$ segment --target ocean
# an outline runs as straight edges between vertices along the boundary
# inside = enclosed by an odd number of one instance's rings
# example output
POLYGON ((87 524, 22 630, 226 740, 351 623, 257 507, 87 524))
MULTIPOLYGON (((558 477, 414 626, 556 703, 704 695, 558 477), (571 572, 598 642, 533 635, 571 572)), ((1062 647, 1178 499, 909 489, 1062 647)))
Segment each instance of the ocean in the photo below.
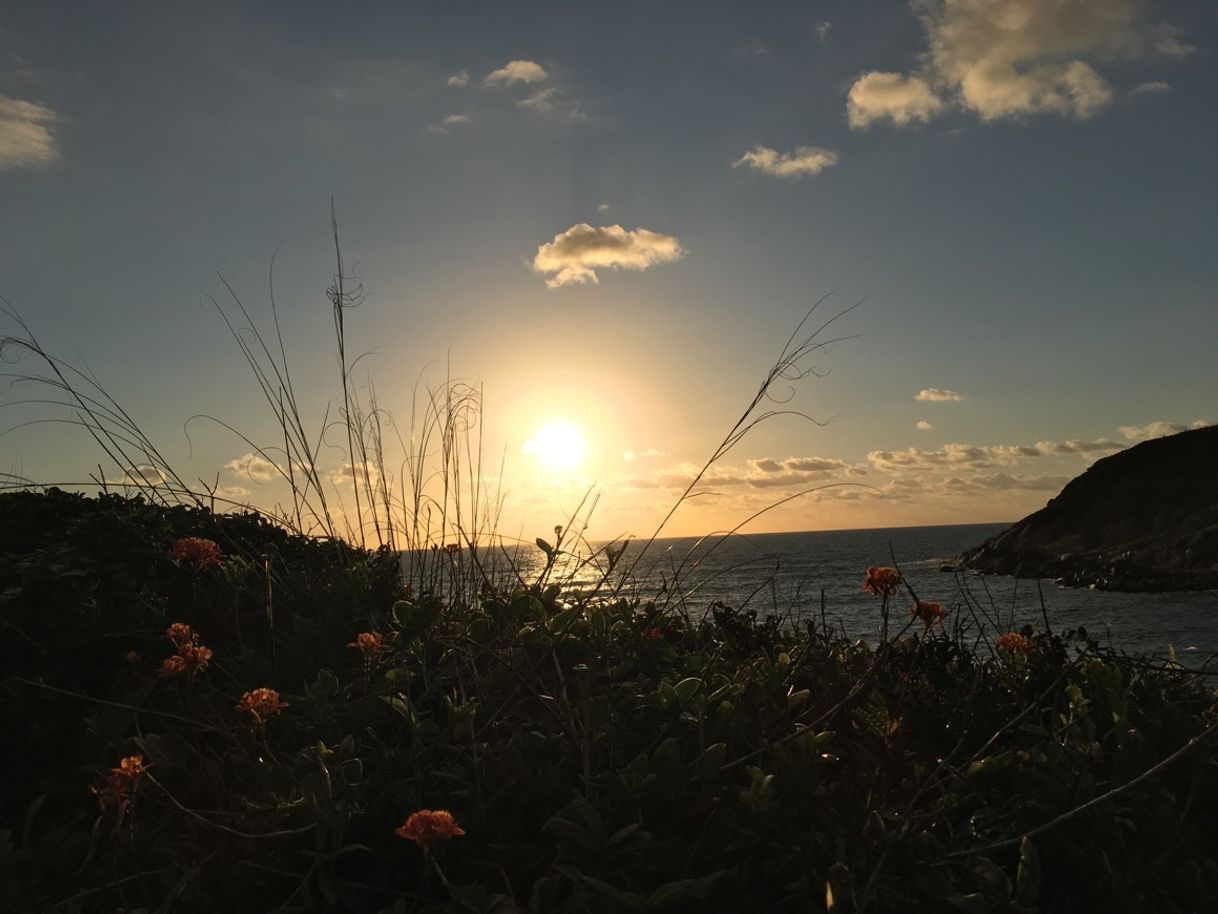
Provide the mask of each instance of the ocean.
MULTIPOLYGON (((991 635, 1029 624, 1043 630, 1045 616, 1054 632, 1084 627, 1090 637, 1130 654, 1165 656, 1173 647, 1185 665, 1196 668, 1218 653, 1218 593, 1123 593, 1060 587, 1051 582, 976 574, 941 572, 943 563, 1010 525, 984 524, 798 533, 737 535, 726 539, 658 539, 633 569, 639 595, 650 598, 661 592, 698 616, 713 602, 784 616, 798 626, 807 616, 824 621, 851 638, 877 639, 879 631, 879 599, 861 590, 867 566, 898 564, 920 599, 935 600, 955 614, 976 615, 991 635)), ((523 571, 539 571, 545 558, 535 546, 521 552, 523 571)), ((598 574, 587 566, 573 575, 574 586, 593 580, 598 574)), ((638 555, 638 545, 632 542, 617 568, 629 567, 638 555)), ((897 627, 905 623, 905 596, 891 613, 897 627)))

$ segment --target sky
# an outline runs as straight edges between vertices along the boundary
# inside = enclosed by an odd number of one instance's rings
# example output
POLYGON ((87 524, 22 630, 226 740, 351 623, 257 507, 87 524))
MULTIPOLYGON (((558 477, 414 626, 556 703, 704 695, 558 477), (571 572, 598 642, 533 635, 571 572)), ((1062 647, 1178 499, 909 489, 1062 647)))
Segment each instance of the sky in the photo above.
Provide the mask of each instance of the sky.
MULTIPOLYGON (((0 293, 51 353, 92 374, 137 422, 182 479, 205 480, 224 497, 270 507, 287 499, 278 427, 218 310, 235 293, 266 332, 272 289, 299 402, 336 504, 351 480, 345 435, 322 425, 342 408, 327 290, 335 269, 329 208, 336 208, 346 268, 364 295, 345 315, 351 384, 365 401, 373 388, 393 438, 416 450, 420 398, 451 379, 471 384, 483 397, 476 439, 487 489, 501 496, 500 530, 529 539, 563 522, 592 491, 591 536, 649 535, 740 417, 809 307, 823 298, 806 330, 846 309, 800 366, 815 372, 775 386, 759 409, 792 412, 763 421, 710 468, 664 532, 695 535, 737 526, 753 532, 1011 521, 1037 509, 1094 460, 1151 437, 1218 420, 1218 174, 1218 8, 1205 0, 958 0, 799 3, 325 3, 87 4, 7 2, 0 10, 0 293)), ((0 471, 45 483, 127 478, 68 417, 25 384, 0 385, 0 471)), ((400 453, 387 462, 391 486, 405 478, 400 453)))

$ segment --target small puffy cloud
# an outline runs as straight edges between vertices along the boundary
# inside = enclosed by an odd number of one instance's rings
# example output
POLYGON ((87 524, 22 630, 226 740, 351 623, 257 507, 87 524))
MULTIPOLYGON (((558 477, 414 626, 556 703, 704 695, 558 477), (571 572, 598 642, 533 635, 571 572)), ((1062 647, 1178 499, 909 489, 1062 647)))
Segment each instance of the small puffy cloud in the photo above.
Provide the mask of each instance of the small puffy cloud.
POLYGON ((142 464, 126 468, 118 479, 106 481, 110 484, 121 486, 154 486, 165 485, 168 481, 168 477, 160 468, 147 464, 142 464))
POLYGON ((1113 101, 1114 91, 1095 66, 1116 59, 1181 58, 1196 49, 1180 40, 1179 30, 1166 23, 1151 24, 1143 21, 1144 4, 1133 0, 930 0, 915 5, 928 41, 921 68, 913 74, 867 73, 850 90, 848 109, 851 126, 862 127, 885 117, 900 125, 926 120, 944 110, 946 101, 987 121, 1024 118, 1045 112, 1077 119, 1090 118, 1113 101))
POLYGON ((552 86, 538 89, 516 102, 519 107, 545 115, 557 117, 572 121, 583 121, 587 119, 577 101, 558 88, 552 86))
POLYGON ((855 129, 865 129, 875 122, 886 120, 897 126, 907 126, 914 123, 927 123, 945 109, 945 104, 924 78, 896 73, 875 71, 867 73, 857 79, 848 92, 847 111, 849 125, 855 129))
POLYGON ((1137 442, 1179 433, 1184 431, 1209 427, 1212 423, 1205 420, 1197 420, 1188 424, 1157 421, 1141 426, 1121 426, 1118 430, 1126 440, 1137 442))
POLYGON ((1014 445, 991 445, 985 446, 960 443, 949 443, 938 449, 928 450, 912 447, 897 451, 877 450, 868 453, 868 462, 880 472, 897 473, 913 470, 933 470, 939 468, 964 468, 979 469, 991 467, 995 464, 1010 464, 1021 460, 1039 458, 1043 453, 1038 447, 1014 445))
POLYGON ((470 74, 465 70, 461 70, 448 77, 447 81, 447 85, 451 87, 464 87, 468 85, 470 80, 470 74))
POLYGON ((325 479, 335 486, 349 484, 353 482, 363 485, 365 480, 374 485, 380 480, 380 474, 376 467, 371 465, 353 464, 347 462, 325 474, 325 479))
POLYGON ((916 424, 916 429, 923 431, 930 430, 934 427, 931 423, 925 420, 919 420, 916 424))
POLYGON ((686 253, 677 238, 641 228, 628 231, 619 225, 596 227, 581 222, 555 236, 553 240, 539 246, 531 267, 538 273, 547 274, 546 282, 547 288, 558 288, 566 285, 598 282, 597 269, 621 269, 641 271, 658 264, 676 262, 686 253))
POLYGON ((250 490, 244 487, 236 485, 219 487, 214 491, 214 495, 219 498, 232 500, 244 498, 252 494, 250 490))
POLYGON ((512 60, 502 67, 491 72, 483 79, 483 85, 488 87, 495 86, 505 86, 515 84, 530 84, 546 81, 549 77, 549 73, 540 65, 533 61, 527 60, 512 60))
POLYGON ((838 163, 838 156, 835 152, 817 147, 798 147, 792 152, 779 153, 773 148, 757 145, 732 164, 733 168, 745 166, 769 175, 780 177, 798 177, 809 174, 814 175, 838 163))
POLYGON ((1131 90, 1131 94, 1135 95, 1150 94, 1159 94, 1171 92, 1171 87, 1169 83, 1162 81, 1150 81, 1141 83, 1131 90))
POLYGON ((816 32, 819 42, 823 44, 827 42, 832 26, 831 22, 826 20, 820 20, 816 26, 816 32))
POLYGON ((1084 455, 1115 452, 1123 449, 1128 445, 1106 438, 1101 438, 1093 440, 1081 440, 1073 439, 1061 442, 1053 442, 1043 441, 1037 443, 1036 449, 1045 455, 1064 455, 1075 454, 1084 455))
POLYGON ((607 213, 611 210, 610 204, 606 203, 602 203, 597 206, 597 211, 602 214, 607 213))
POLYGON ((440 136, 446 136, 451 134, 453 128, 460 128, 472 124, 473 120, 469 116, 457 113, 453 113, 444 116, 438 124, 430 124, 425 128, 428 133, 440 136))
POLYGON ((915 396, 915 400, 926 402, 958 402, 964 400, 964 395, 956 391, 947 389, 927 388, 918 392, 915 396))
POLYGON ((225 468, 236 474, 255 481, 265 481, 281 477, 283 473, 282 469, 275 463, 259 455, 252 453, 247 453, 226 463, 225 468))
POLYGON ((783 464, 772 458, 763 458, 751 460, 749 462, 753 469, 763 473, 780 473, 783 469, 783 464))
POLYGON ((833 458, 811 457, 790 457, 782 462, 782 467, 788 471, 803 473, 822 473, 842 471, 847 469, 847 465, 844 461, 833 458))
POLYGON ((0 95, 0 169, 37 165, 53 161, 58 158, 58 149, 48 126, 57 119, 56 113, 49 108, 31 102, 0 95))

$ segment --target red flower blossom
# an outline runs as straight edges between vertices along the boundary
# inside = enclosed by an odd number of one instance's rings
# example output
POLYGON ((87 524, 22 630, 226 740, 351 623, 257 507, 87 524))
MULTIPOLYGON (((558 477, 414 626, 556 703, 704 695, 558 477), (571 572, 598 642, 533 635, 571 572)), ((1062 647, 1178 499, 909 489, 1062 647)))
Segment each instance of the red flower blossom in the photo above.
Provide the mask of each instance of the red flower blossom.
POLYGON ((249 714, 257 725, 261 725, 270 717, 279 714, 288 704, 281 701, 279 693, 274 689, 262 687, 244 693, 239 703, 235 706, 235 710, 249 714))
POLYGON ((148 769, 141 755, 132 755, 121 759, 119 765, 111 769, 102 787, 91 787, 92 793, 98 796, 100 806, 104 812, 113 807, 118 811, 120 826, 128 806, 136 793, 141 775, 148 769))
POLYGON ((997 648, 1002 651, 1013 653, 1027 653, 1031 648, 1031 644, 1028 638, 1017 632, 1008 632, 997 639, 997 648))
POLYGON ((918 600, 910 608, 910 616, 921 620, 928 630, 934 623, 941 623, 948 613, 938 602, 918 600))
POLYGON ((186 537, 178 540, 174 543, 170 551, 170 557, 180 564, 189 566, 198 572, 223 564, 224 558, 223 553, 218 545, 212 540, 200 537, 186 537))
POLYGON ((644 637, 649 641, 656 642, 662 639, 663 633, 661 629, 657 627, 648 628, 644 633, 644 637))
POLYGON ((384 642, 384 635, 377 632, 363 632, 358 634, 355 641, 347 644, 348 647, 358 649, 362 654, 366 665, 371 666, 388 647, 384 642))
POLYGON ((413 813, 408 817, 403 825, 395 829, 395 834, 405 839, 413 841, 426 853, 430 853, 431 848, 436 842, 448 840, 465 834, 464 830, 456 824, 451 813, 445 810, 434 810, 424 809, 413 813))
POLYGON ((863 590, 868 593, 887 598, 897 591, 902 583, 901 575, 895 568, 871 566, 867 570, 863 590))
POLYGON ((164 637, 172 643, 178 648, 188 644, 198 645, 199 641, 199 637, 188 624, 176 622, 169 626, 165 633, 164 637))
POLYGON ((158 673, 161 678, 173 678, 187 676, 193 678, 200 672, 205 670, 214 655, 212 649, 197 643, 197 639, 178 645, 178 652, 164 661, 158 673))

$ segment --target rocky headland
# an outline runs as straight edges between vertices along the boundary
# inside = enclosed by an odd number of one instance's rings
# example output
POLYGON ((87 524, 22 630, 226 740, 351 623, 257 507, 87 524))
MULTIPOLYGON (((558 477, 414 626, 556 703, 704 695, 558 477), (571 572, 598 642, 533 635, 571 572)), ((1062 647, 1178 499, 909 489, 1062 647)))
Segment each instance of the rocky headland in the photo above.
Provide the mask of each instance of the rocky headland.
POLYGON ((1102 459, 1073 480, 1043 508, 959 557, 959 566, 985 573, 1054 579, 1065 585, 1124 591, 1218 590, 1218 425, 1147 441, 1102 459))

